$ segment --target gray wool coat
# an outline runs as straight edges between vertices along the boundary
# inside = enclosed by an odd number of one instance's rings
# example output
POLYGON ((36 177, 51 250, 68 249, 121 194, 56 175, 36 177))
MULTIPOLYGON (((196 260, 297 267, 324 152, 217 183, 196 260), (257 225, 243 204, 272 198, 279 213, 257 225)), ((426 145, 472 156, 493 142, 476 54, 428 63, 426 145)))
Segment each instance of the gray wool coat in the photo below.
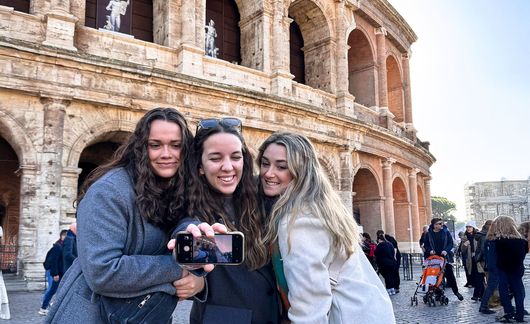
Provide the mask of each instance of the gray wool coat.
POLYGON ((135 205, 135 195, 130 177, 122 167, 108 172, 91 186, 80 203, 77 210, 78 236, 78 257, 62 279, 59 288, 52 301, 45 323, 103 323, 100 313, 99 295, 121 298, 128 298, 159 291, 174 295, 176 291, 172 283, 181 277, 181 269, 166 247, 169 237, 163 230, 147 222, 140 214, 135 205))

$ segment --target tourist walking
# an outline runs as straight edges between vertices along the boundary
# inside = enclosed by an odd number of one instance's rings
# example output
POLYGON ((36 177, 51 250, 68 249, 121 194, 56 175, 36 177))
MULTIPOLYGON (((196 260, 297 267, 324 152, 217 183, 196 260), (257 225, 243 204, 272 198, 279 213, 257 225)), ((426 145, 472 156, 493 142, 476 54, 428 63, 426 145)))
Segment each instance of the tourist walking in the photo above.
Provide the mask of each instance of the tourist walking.
POLYGON ((48 314, 48 308, 51 299, 56 292, 59 286, 59 283, 63 275, 63 243, 66 236, 67 230, 61 230, 59 239, 54 243, 52 247, 47 253, 45 260, 43 264, 45 269, 45 274, 47 283, 47 287, 44 293, 42 303, 39 311, 38 312, 39 314, 44 316, 48 314))

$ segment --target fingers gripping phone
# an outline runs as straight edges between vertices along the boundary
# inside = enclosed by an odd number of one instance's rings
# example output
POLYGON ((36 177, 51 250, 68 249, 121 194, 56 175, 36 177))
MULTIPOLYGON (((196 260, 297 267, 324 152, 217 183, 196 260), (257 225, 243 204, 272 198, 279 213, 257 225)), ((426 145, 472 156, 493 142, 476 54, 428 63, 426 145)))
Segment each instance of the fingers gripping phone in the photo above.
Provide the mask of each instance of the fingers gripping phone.
POLYGON ((206 264, 225 265, 236 265, 241 264, 244 260, 244 235, 240 232, 232 232, 224 234, 216 234, 214 239, 203 236, 195 239, 192 234, 185 232, 178 232, 176 238, 176 245, 175 249, 176 259, 178 263, 188 265, 206 264))

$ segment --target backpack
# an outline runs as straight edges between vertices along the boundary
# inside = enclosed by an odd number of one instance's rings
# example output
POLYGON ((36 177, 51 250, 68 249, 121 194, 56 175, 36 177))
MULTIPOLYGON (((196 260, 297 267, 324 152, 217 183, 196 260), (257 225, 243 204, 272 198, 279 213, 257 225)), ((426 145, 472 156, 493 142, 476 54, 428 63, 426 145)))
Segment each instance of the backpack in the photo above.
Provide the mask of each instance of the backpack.
POLYGON ((368 257, 372 257, 374 256, 377 245, 375 243, 371 242, 369 243, 368 243, 370 248, 368 257))
POLYGON ((53 262, 51 259, 51 252, 53 248, 53 247, 47 252, 44 263, 43 264, 45 270, 50 270, 52 266, 52 262, 53 262))

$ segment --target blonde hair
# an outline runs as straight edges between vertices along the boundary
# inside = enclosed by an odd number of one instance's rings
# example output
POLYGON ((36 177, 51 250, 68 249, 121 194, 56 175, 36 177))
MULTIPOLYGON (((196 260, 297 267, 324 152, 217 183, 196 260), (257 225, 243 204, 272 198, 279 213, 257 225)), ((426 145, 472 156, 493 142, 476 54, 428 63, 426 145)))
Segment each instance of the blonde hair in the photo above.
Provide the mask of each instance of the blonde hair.
POLYGON ((488 240, 510 239, 512 238, 521 239, 523 238, 521 234, 518 230, 517 226, 513 218, 506 216, 497 216, 493 221, 488 231, 486 238, 488 240))
POLYGON ((288 168, 293 178, 274 205, 269 220, 268 229, 264 240, 269 243, 276 241, 278 236, 278 220, 286 215, 290 215, 288 226, 288 245, 290 251, 290 235, 294 222, 301 213, 308 212, 321 220, 325 227, 332 236, 334 246, 337 250, 345 252, 348 257, 354 252, 361 242, 360 233, 357 224, 344 205, 325 174, 317 158, 316 152, 312 144, 305 136, 292 133, 274 133, 261 145, 257 159, 259 165, 264 152, 270 144, 276 144, 285 147, 287 155, 287 162, 288 168))

